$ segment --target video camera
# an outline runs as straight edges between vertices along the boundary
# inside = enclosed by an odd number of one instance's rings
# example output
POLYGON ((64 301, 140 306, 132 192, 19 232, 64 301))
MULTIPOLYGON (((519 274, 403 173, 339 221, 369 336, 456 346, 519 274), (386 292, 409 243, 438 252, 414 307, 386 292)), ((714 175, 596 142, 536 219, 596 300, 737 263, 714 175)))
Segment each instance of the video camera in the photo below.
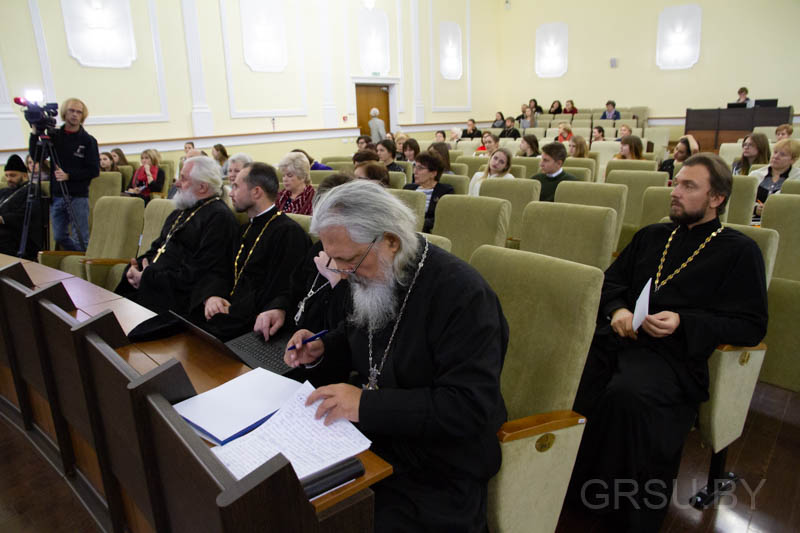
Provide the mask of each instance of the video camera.
POLYGON ((56 117, 58 113, 58 103, 48 103, 41 107, 35 103, 27 101, 25 98, 15 97, 14 102, 19 105, 25 107, 24 117, 29 124, 37 129, 41 133, 56 126, 56 117))

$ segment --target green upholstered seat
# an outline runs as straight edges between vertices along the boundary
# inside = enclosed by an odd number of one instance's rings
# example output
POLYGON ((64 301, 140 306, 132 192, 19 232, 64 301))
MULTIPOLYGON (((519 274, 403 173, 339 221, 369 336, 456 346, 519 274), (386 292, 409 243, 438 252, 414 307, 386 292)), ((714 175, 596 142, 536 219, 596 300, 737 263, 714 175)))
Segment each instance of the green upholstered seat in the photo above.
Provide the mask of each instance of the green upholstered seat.
POLYGON ((354 169, 354 164, 350 161, 331 161, 324 164, 331 167, 335 172, 339 172, 352 173, 354 169))
MULTIPOLYGON (((531 177, 527 175, 527 171, 525 166, 521 165, 512 164, 509 169, 508 172, 518 179, 523 179, 531 177)), ((484 163, 478 168, 478 172, 485 172, 488 166, 485 162, 487 158, 484 158, 484 163)))
POLYGON ((423 192, 415 190, 389 189, 390 193, 401 201, 412 210, 417 220, 416 231, 422 231, 424 223, 426 208, 426 198, 423 192))
POLYGON ((800 180, 788 180, 790 181, 785 181, 781 188, 781 194, 800 194, 800 180))
POLYGON ((435 245, 449 252, 451 251, 452 245, 451 241, 445 237, 437 235, 426 233, 421 233, 430 243, 435 245))
POLYGON ((613 208, 616 213, 615 246, 618 241, 622 226, 623 217, 626 210, 627 186, 619 184, 575 182, 562 182, 556 190, 554 200, 558 203, 566 203, 584 205, 592 205, 613 208))
POLYGON ((406 183, 406 174, 403 172, 390 171, 389 174, 390 185, 388 186, 392 189, 402 189, 406 183))
POLYGON ((628 244, 639 227, 640 220, 642 215, 642 199, 646 188, 654 186, 666 186, 668 181, 668 174, 663 172, 640 170, 612 170, 606 174, 606 184, 625 184, 628 188, 626 207, 621 234, 617 244, 617 251, 621 250, 628 244))
POLYGON ((312 185, 318 185, 326 177, 335 173, 335 170, 310 170, 310 177, 312 185))
POLYGON ((733 185, 731 195, 726 206, 727 217, 727 221, 732 223, 744 225, 749 225, 753 215, 753 211, 758 187, 758 179, 754 176, 738 176, 733 176, 733 185))
POLYGON ((511 205, 511 214, 509 228, 508 239, 517 240, 521 238, 522 229, 523 211, 528 204, 539 200, 541 185, 540 181, 528 179, 487 179, 480 187, 480 197, 486 197, 501 198, 509 201, 511 205))
POLYGON ((507 238, 512 204, 508 201, 496 198, 470 196, 450 194, 444 196, 439 200, 436 210, 436 219, 431 233, 449 238, 452 243, 452 253, 467 262, 475 249, 482 244, 493 244, 499 246, 504 246, 507 238))
POLYGON ((403 168, 406 175, 406 183, 413 183, 413 163, 406 161, 395 161, 395 163, 403 168))
POLYGON ((465 155, 458 158, 456 162, 466 164, 468 168, 467 176, 472 177, 475 173, 479 171, 480 166, 488 164, 488 157, 484 157, 469 155, 465 155))
POLYGON ((591 169, 583 167, 575 167, 563 166, 562 168, 565 172, 574 176, 580 181, 585 182, 593 182, 593 178, 592 174, 591 169))
POLYGON ((524 177, 529 178, 539 173, 540 167, 541 159, 537 157, 525 157, 517 156, 512 158, 512 165, 520 165, 525 167, 524 177))
POLYGON ((565 161, 563 166, 572 168, 579 167, 586 168, 590 170, 591 180, 588 181, 596 181, 597 169, 597 162, 594 158, 590 157, 576 158, 578 157, 567 157, 565 161))
POLYGON ((462 195, 468 195, 470 177, 465 175, 449 174, 443 174, 440 179, 440 182, 453 186, 455 194, 462 195))
POLYGON ((90 210, 89 217, 89 226, 91 231, 94 218, 94 208, 99 198, 107 196, 119 196, 122 188, 122 176, 120 172, 101 172, 98 176, 90 181, 89 190, 89 206, 90 210))
POLYGON ((131 182, 133 174, 133 167, 130 165, 118 165, 118 170, 122 175, 122 184, 120 192, 126 188, 131 182))
POLYGON ((459 175, 467 175, 468 169, 468 165, 461 163, 457 163, 453 162, 451 165, 451 170, 454 174, 459 175))
POLYGON ((325 165, 330 166, 329 163, 334 162, 352 162, 352 154, 345 156, 329 156, 321 158, 320 162, 325 165))
POLYGON ((642 200, 641 215, 639 221, 640 228, 648 225, 658 223, 665 217, 669 217, 670 212, 672 187, 664 186, 652 186, 646 188, 642 196, 642 200))

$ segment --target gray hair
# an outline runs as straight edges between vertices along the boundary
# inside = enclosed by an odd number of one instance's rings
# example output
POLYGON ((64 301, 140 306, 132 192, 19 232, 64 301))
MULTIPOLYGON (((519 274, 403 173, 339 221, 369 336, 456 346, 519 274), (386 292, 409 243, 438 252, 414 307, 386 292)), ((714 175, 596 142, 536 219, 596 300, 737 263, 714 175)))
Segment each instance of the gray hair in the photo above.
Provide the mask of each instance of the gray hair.
POLYGON ((379 115, 379 111, 378 108, 374 107, 370 109, 370 114, 372 117, 376 117, 379 115))
POLYGON ((356 180, 336 187, 327 192, 314 207, 310 230, 314 235, 329 227, 344 226, 353 242, 366 244, 385 233, 393 234, 400 240, 400 247, 394 258, 393 269, 398 282, 403 283, 406 276, 405 269, 414 259, 419 247, 419 243, 415 229, 417 224, 416 216, 409 208, 379 185, 366 180, 356 180))
POLYGON ((288 170, 294 173, 299 178, 303 179, 308 186, 310 183, 310 165, 307 157, 303 153, 295 152, 291 152, 282 158, 278 165, 279 169, 282 171, 288 170))
POLYGON ((187 159, 184 164, 191 165, 188 175, 191 180, 198 182, 203 182, 208 184, 215 195, 221 195, 222 185, 221 169, 219 165, 213 158, 206 156, 195 156, 187 159))
POLYGON ((450 132, 458 136, 456 137, 459 139, 460 139, 462 135, 462 131, 461 129, 457 127, 452 127, 454 128, 451 128, 450 132))
POLYGON ((229 163, 237 162, 242 164, 243 166, 249 164, 253 162, 253 158, 245 153, 237 153, 229 158, 229 163))

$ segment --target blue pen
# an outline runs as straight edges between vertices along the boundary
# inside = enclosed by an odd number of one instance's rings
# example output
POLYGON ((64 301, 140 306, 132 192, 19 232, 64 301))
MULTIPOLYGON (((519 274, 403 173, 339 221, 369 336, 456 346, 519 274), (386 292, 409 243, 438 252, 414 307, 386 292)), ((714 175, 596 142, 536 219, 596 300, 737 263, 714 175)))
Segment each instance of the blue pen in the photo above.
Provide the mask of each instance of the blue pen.
MULTIPOLYGON (((326 329, 319 332, 308 338, 303 340, 301 344, 304 345, 320 338, 329 332, 330 331, 326 329)), ((289 347, 288 346, 287 350, 295 350, 297 346, 293 345, 289 347)))

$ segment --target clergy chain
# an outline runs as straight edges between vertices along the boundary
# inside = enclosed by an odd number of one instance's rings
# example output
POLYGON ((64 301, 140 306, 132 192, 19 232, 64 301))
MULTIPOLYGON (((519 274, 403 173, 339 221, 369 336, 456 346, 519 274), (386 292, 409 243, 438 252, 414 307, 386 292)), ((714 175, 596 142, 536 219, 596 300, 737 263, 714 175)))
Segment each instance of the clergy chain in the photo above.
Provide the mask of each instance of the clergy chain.
POLYGON ((689 258, 685 261, 672 273, 662 282, 660 282, 660 278, 667 253, 673 238, 679 227, 676 227, 670 235, 663 252, 661 258, 658 268, 655 283, 655 291, 657 291, 661 288, 676 275, 680 272, 690 263, 694 260, 694 259, 705 246, 724 229, 722 226, 708 236, 692 254, 689 258))
POLYGON ((319 279, 320 273, 318 272, 315 277, 307 294, 303 299, 298 305, 298 311, 294 317, 295 325, 298 325, 303 314, 305 309, 305 305, 308 300, 314 296, 325 287, 329 285, 330 281, 326 280, 327 281, 315 290, 314 287, 319 279))
POLYGON ((252 226, 252 220, 242 236, 242 242, 236 256, 234 263, 234 283, 229 295, 232 297, 235 291, 241 276, 253 252, 257 246, 262 236, 267 228, 273 220, 283 213, 279 210, 268 220, 258 235, 247 255, 241 269, 238 268, 238 263, 245 244, 245 238, 249 230, 252 226))
POLYGON ((377 380, 382 371, 401 320, 408 300, 428 253, 429 243, 426 238, 424 249, 413 278, 410 284, 405 296, 393 328, 391 335, 386 347, 379 366, 373 366, 373 329, 369 327, 368 334, 369 377, 367 384, 361 387, 366 390, 378 390, 377 380))
POLYGON ((21 186, 0 203, 0 208, 4 205, 20 192, 22 191, 27 184, 27 183, 21 186))
POLYGON ((156 263, 160 257, 166 250, 166 246, 176 232, 185 226, 192 219, 194 215, 202 209, 202 208, 219 199, 218 197, 214 196, 202 204, 189 215, 184 222, 180 223, 185 213, 185 211, 178 216, 168 232, 164 242, 158 250, 156 255, 153 260, 153 263, 156 263))

